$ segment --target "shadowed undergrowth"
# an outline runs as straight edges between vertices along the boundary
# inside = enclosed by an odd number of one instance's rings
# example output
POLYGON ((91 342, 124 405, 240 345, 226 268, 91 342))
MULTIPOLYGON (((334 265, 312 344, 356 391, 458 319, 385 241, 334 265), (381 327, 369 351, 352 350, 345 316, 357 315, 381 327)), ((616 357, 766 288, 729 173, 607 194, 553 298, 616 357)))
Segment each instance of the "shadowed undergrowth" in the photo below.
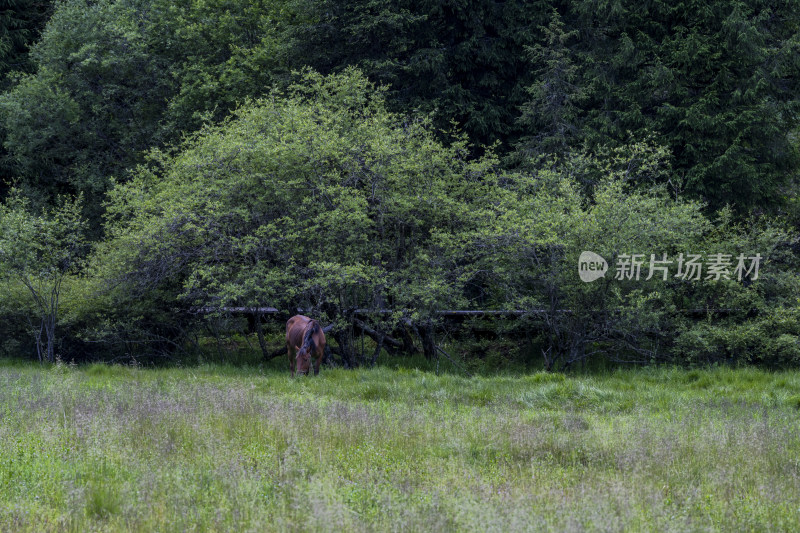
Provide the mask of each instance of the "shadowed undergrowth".
POLYGON ((153 370, 108 366, 16 366, 0 366, 0 527, 6 531, 365 530, 529 530, 790 531, 800 529, 800 430, 798 424, 800 372, 771 373, 755 370, 707 370, 650 369, 581 377, 541 373, 517 377, 464 378, 409 370, 324 370, 318 378, 291 379, 285 374, 218 366, 153 370))

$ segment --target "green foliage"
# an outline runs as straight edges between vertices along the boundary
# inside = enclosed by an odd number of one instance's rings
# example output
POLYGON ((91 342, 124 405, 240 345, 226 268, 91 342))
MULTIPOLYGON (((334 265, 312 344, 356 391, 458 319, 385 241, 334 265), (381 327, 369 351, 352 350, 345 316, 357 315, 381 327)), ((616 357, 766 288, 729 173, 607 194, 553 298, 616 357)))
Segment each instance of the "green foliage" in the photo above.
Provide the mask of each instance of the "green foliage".
POLYGON ((741 225, 734 222, 729 210, 721 212, 717 221, 705 218, 701 204, 683 199, 657 184, 660 177, 669 175, 669 159, 660 147, 637 142, 596 156, 577 156, 535 176, 523 174, 503 176, 504 183, 490 223, 482 223, 477 231, 442 235, 442 245, 450 252, 453 273, 485 304, 529 311, 522 319, 534 331, 539 331, 546 368, 560 368, 601 354, 612 361, 646 363, 664 360, 688 362, 751 362, 780 365, 792 364, 791 343, 798 343, 797 330, 782 328, 779 333, 786 335, 773 344, 764 335, 752 334, 751 343, 738 349, 738 357, 732 357, 717 339, 701 345, 691 344, 700 334, 692 329, 700 316, 707 318, 704 331, 722 335, 733 326, 752 332, 774 329, 773 316, 796 312, 800 290, 791 229, 768 218, 741 225), (675 258, 688 253, 743 255, 749 257, 761 253, 759 280, 684 281, 676 278, 675 258), (593 251, 608 260, 610 271, 597 282, 583 283, 575 271, 581 251, 593 251), (644 263, 640 279, 616 279, 615 266, 622 254, 643 254, 644 263), (647 281, 649 258, 661 259, 665 253, 673 263, 667 281, 657 274, 647 281))
MULTIPOLYGON (((5 90, 13 83, 13 77, 8 74, 14 72, 29 72, 34 69, 34 65, 29 56, 29 48, 38 38, 52 10, 52 2, 48 1, 26 0, 1 0, 0 5, 0 91, 5 90)), ((9 184, 5 183, 4 177, 13 172, 8 162, 2 144, 3 129, 0 127, 0 199, 4 198, 8 191, 9 184)))
POLYGON ((393 110, 407 112, 415 109, 425 114, 433 113, 435 127, 448 131, 454 122, 476 143, 490 145, 496 141, 507 142, 516 136, 514 122, 518 106, 523 103, 523 88, 530 77, 522 47, 534 43, 535 33, 531 30, 541 18, 539 4, 524 1, 492 2, 463 0, 445 3, 431 1, 417 2, 385 0, 351 1, 329 0, 299 2, 308 22, 290 26, 288 59, 291 66, 309 65, 323 73, 336 72, 348 66, 358 66, 373 82, 389 85, 388 101, 393 110))
MULTIPOLYGON (((75 0, 59 4, 40 41, 31 53, 38 67, 35 73, 20 77, 13 88, 0 97, 0 113, 5 131, 4 143, 13 172, 19 179, 19 185, 41 206, 53 202, 55 195, 84 193, 87 198, 102 198, 110 175, 121 174, 125 167, 138 160, 139 153, 152 144, 167 93, 163 63, 152 57, 139 22, 145 2, 129 1, 120 2, 75 0)), ((97 220, 101 205, 98 200, 88 203, 88 213, 93 221, 97 220)))
POLYGON ((780 368, 796 367, 800 361, 800 339, 797 324, 796 309, 789 312, 779 309, 764 317, 742 323, 735 323, 724 325, 710 325, 703 322, 693 326, 678 336, 675 349, 682 361, 691 364, 702 365, 718 362, 735 362, 739 364, 757 364, 780 368))
POLYGON ((242 107, 224 124, 206 128, 176 156, 154 151, 149 166, 140 167, 131 181, 110 193, 108 236, 110 240, 100 246, 98 258, 102 263, 113 257, 122 266, 111 274, 139 286, 155 285, 167 288, 186 305, 271 305, 283 308, 310 307, 328 310, 331 319, 348 309, 385 307, 429 313, 440 306, 458 302, 458 294, 447 280, 448 258, 431 246, 433 234, 473 227, 480 221, 473 203, 464 202, 491 180, 492 160, 466 161, 463 145, 443 146, 434 140, 425 122, 408 120, 385 111, 382 93, 355 71, 325 78, 310 71, 286 95, 274 91, 270 97, 242 107))
POLYGON ((289 65, 308 64, 326 74, 355 64, 372 80, 389 86, 388 101, 393 110, 433 112, 435 127, 448 132, 453 121, 475 142, 487 145, 499 140, 501 156, 514 146, 507 163, 538 168, 539 156, 618 147, 654 134, 674 159, 675 174, 690 196, 718 209, 730 202, 740 213, 777 206, 800 163, 797 143, 791 137, 798 124, 798 6, 796 1, 747 3, 698 0, 676 6, 672 3, 522 2, 374 2, 311 1, 299 3, 309 22, 289 26, 289 65))
POLYGON ((575 29, 568 31, 557 10, 553 9, 549 24, 543 28, 545 41, 526 47, 531 63, 537 69, 535 73, 535 82, 527 88, 528 98, 521 107, 521 113, 517 120, 523 127, 527 134, 518 144, 517 158, 530 158, 540 154, 554 154, 565 152, 574 146, 580 135, 578 118, 585 90, 579 78, 578 66, 569 45, 576 39, 579 32, 575 29))
MULTIPOLYGON (((11 86, 0 98, 5 178, 13 178, 38 207, 52 202, 58 194, 85 192, 89 221, 99 228, 103 196, 112 175, 122 181, 150 147, 172 144, 209 121, 219 121, 249 97, 260 97, 290 78, 286 72, 309 65, 325 74, 357 66, 375 83, 387 85, 387 105, 392 112, 429 114, 439 140, 453 141, 453 124, 467 135, 473 155, 494 144, 509 166, 538 169, 555 154, 564 160, 581 153, 599 154, 654 137, 672 159, 674 173, 667 178, 672 187, 717 209, 731 203, 739 214, 785 205, 800 159, 796 137, 798 110, 798 1, 748 3, 695 0, 675 6, 668 2, 638 4, 583 2, 425 2, 312 0, 268 2, 133 0, 67 0, 58 4, 31 56, 33 65, 8 78, 11 86)), ((28 46, 49 12, 47 2, 8 2, 0 22, 0 51, 28 46)))
POLYGON ((704 285, 679 292, 683 301, 691 302, 695 308, 717 309, 723 312, 708 312, 702 321, 686 322, 675 330, 674 360, 694 364, 718 363, 741 364, 757 364, 772 367, 792 367, 800 361, 800 331, 797 327, 800 281, 797 276, 796 237, 791 229, 770 219, 754 220, 744 228, 723 215, 717 222, 714 233, 708 236, 703 245, 713 253, 727 249, 726 253, 761 253, 763 258, 758 280, 743 287, 736 283, 727 282, 704 285))
POLYGON ((17 194, 13 194, 6 202, 0 205, 0 280, 6 283, 13 280, 25 287, 32 302, 32 307, 39 324, 31 327, 36 340, 36 348, 40 360, 54 361, 56 357, 56 339, 55 332, 58 321, 62 284, 67 276, 77 271, 85 254, 85 223, 81 216, 81 198, 72 201, 63 199, 62 205, 41 215, 35 215, 30 212, 28 202, 17 194))
POLYGON ((162 59, 166 64, 164 75, 171 81, 167 108, 161 118, 161 135, 170 140, 179 139, 183 134, 197 130, 207 120, 219 121, 248 98, 260 96, 269 92, 275 78, 285 74, 281 33, 293 14, 285 0, 234 2, 227 0, 198 1, 194 0, 152 0, 147 15, 149 41, 152 47, 152 54, 162 59))
POLYGON ((27 289, 20 283, 15 283, 6 278, 0 281, 0 326, 0 357, 17 357, 25 353, 36 353, 30 333, 29 318, 36 315, 27 289))
POLYGON ((29 46, 36 40, 47 19, 50 15, 52 2, 32 0, 1 0, 0 5, 0 87, 5 87, 6 83, 4 79, 7 73, 27 71, 30 67, 27 55, 29 46))
POLYGON ((19 187, 40 206, 52 203, 58 194, 83 192, 87 200, 87 214, 96 231, 99 225, 104 194, 112 176, 125 180, 126 169, 142 161, 142 154, 150 147, 176 141, 199 126, 203 120, 219 119, 246 97, 266 92, 276 60, 274 15, 280 12, 280 3, 182 2, 138 0, 110 1, 69 0, 59 4, 32 54, 36 67, 35 73, 15 77, 13 87, 0 96, 0 108, 8 173, 17 178, 19 187))
POLYGON ((536 80, 529 88, 530 99, 523 108, 522 121, 527 127, 527 137, 518 146, 518 156, 523 158, 543 152, 559 153, 567 141, 573 149, 586 145, 593 149, 625 143, 631 133, 639 140, 653 131, 673 156, 675 174, 680 177, 689 195, 707 202, 713 210, 732 203, 740 212, 766 208, 781 203, 783 187, 790 184, 798 164, 798 145, 792 139, 798 117, 798 32, 800 20, 797 2, 728 2, 699 0, 675 5, 669 2, 619 3, 573 2, 558 8, 542 31, 547 43, 532 48, 536 80), (573 38, 579 28, 581 39, 573 38))
MULTIPOLYGON (((800 289, 788 229, 766 218, 742 226, 726 210, 714 222, 705 217, 701 203, 688 201, 659 184, 670 172, 668 152, 650 140, 612 148, 595 155, 576 154, 537 174, 499 172, 494 158, 468 159, 464 142, 444 146, 435 140, 429 124, 388 113, 383 94, 355 70, 325 77, 308 70, 290 89, 243 106, 221 125, 208 126, 175 154, 155 151, 129 182, 117 186, 110 194, 108 240, 97 247, 95 279, 101 284, 118 283, 119 301, 137 300, 112 306, 135 311, 135 318, 163 312, 178 303, 183 309, 225 306, 300 308, 349 328, 348 316, 354 309, 382 311, 372 322, 386 332, 405 324, 406 318, 418 323, 435 320, 440 309, 526 309, 521 323, 537 333, 546 369, 559 369, 596 356, 638 363, 749 360, 769 364, 791 361, 788 346, 798 333, 790 329, 776 346, 749 344, 732 360, 724 349, 701 354, 692 329, 698 310, 706 309, 709 327, 729 328, 733 324, 754 329, 777 309, 796 310, 800 289), (753 282, 614 279, 614 263, 622 254, 641 254, 660 258, 693 253, 763 254, 761 278, 753 282), (613 265, 605 279, 587 285, 575 274, 579 254, 586 249, 602 255, 613 265), (734 310, 732 315, 717 316, 720 309, 734 310)), ((513 362, 518 356, 498 347, 492 354, 513 362)))
MULTIPOLYGON (((383 333, 418 325, 431 334, 440 309, 521 309, 528 313, 513 327, 499 320, 493 330, 502 337, 495 347, 475 340, 486 365, 521 359, 511 351, 519 323, 526 329, 524 350, 542 350, 547 368, 559 368, 598 354, 623 361, 748 362, 779 366, 795 364, 797 331, 791 326, 799 295, 795 230, 762 214, 786 209, 796 219, 794 184, 798 162, 798 3, 705 1, 632 3, 562 2, 396 2, 173 0, 67 0, 58 3, 30 56, 49 3, 0 1, 0 71, 9 85, 0 96, 0 197, 8 197, 12 182, 27 200, 15 196, 4 205, 5 242, 33 251, 30 261, 6 254, 4 273, 34 272, 45 285, 59 277, 72 302, 59 313, 44 312, 70 328, 72 341, 103 340, 130 355, 144 345, 160 353, 203 347, 193 332, 212 323, 185 312, 198 307, 270 305, 285 310, 306 307, 345 330, 355 309, 383 311, 369 323, 383 333), (579 281, 573 268, 582 249, 596 251, 612 262, 622 254, 763 254, 762 277, 752 283, 603 280, 590 285, 579 281), (88 277, 77 277, 67 268, 44 275, 29 265, 51 261, 42 251, 63 249, 65 235, 49 237, 47 224, 62 224, 68 233, 79 218, 59 219, 59 197, 80 194, 95 251, 88 277)), ((6 351, 25 349, 18 323, 32 308, 20 298, 26 281, 19 276, 0 293, 6 351)))
MULTIPOLYGON (((454 140, 453 124, 467 135, 472 155, 497 142, 497 152, 510 166, 539 169, 550 156, 610 151, 654 136, 673 161, 672 186, 717 210, 729 202, 739 213, 782 206, 800 160, 795 134, 798 114, 798 8, 796 0, 773 4, 695 0, 675 7, 668 2, 641 4, 534 2, 341 2, 337 0, 290 2, 247 2, 180 0, 69 0, 58 4, 31 56, 35 66, 9 78, 12 85, 0 98, 5 171, 38 206, 49 204, 59 194, 85 192, 89 221, 99 228, 103 194, 112 175, 122 181, 150 147, 172 144, 209 121, 218 122, 249 97, 261 97, 288 79, 287 71, 309 65, 324 74, 358 66, 372 82, 387 85, 387 106, 393 112, 430 114, 438 139, 454 140)), ((6 37, 15 42, 33 38, 26 24, 41 25, 47 3, 12 2, 4 14, 5 26, 24 37, 6 37)))

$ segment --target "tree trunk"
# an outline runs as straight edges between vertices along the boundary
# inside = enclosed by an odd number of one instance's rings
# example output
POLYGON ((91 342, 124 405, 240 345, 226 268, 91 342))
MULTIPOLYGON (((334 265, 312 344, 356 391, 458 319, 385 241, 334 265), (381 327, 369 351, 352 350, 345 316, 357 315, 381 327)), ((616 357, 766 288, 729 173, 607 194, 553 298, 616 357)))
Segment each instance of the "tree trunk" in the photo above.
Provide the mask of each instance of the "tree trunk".
POLYGON ((46 333, 47 337, 47 360, 52 363, 55 362, 55 323, 56 321, 55 314, 51 314, 51 315, 47 317, 47 324, 45 328, 46 333))
POLYGON ((433 323, 431 321, 427 321, 423 327, 419 328, 419 331, 422 342, 424 355, 427 360, 432 361, 437 355, 434 333, 433 323))
POLYGON ((384 336, 380 334, 377 344, 376 348, 371 360, 370 364, 373 368, 376 365, 377 359, 383 346, 384 340, 384 336))
POLYGON ((338 330, 332 333, 333 337, 336 341, 339 347, 340 353, 344 367, 347 368, 355 368, 356 366, 354 359, 353 348, 347 331, 338 330))
POLYGON ((266 343, 264 338, 262 325, 261 322, 262 313, 254 313, 254 322, 253 326, 256 332, 260 348, 265 359, 270 359, 268 352, 266 343))
POLYGON ((414 328, 411 325, 409 320, 406 320, 403 326, 401 326, 402 343, 403 343, 402 351, 408 355, 412 355, 417 352, 417 347, 415 346, 413 338, 409 330, 414 328))
POLYGON ((39 327, 38 331, 35 335, 35 340, 36 344, 37 354, 40 364, 44 362, 43 355, 44 349, 42 343, 42 337, 44 329, 44 324, 45 326, 44 320, 42 320, 39 327))
POLYGON ((366 334, 376 342, 380 341, 395 349, 400 349, 403 347, 403 343, 381 331, 374 329, 359 319, 354 319, 353 324, 354 322, 355 327, 359 329, 366 334))

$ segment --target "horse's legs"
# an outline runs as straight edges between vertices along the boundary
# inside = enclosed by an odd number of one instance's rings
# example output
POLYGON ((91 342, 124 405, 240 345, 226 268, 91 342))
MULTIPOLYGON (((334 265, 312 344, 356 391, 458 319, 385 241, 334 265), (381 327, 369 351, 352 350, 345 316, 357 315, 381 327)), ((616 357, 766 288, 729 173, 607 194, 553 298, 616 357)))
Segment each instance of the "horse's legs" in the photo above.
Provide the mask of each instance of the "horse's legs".
POLYGON ((314 367, 314 375, 318 375, 321 362, 324 356, 325 352, 324 346, 322 347, 318 346, 318 355, 315 362, 314 367))
POLYGON ((292 378, 295 374, 295 365, 293 364, 292 349, 291 343, 287 342, 287 351, 289 366, 292 378))

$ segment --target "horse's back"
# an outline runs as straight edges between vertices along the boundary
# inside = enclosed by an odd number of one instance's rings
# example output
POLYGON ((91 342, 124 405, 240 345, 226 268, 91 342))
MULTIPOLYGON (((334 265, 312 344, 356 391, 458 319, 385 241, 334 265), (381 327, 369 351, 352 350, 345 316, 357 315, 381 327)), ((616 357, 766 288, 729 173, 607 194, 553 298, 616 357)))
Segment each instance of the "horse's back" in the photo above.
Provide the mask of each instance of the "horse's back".
POLYGON ((290 318, 287 322, 287 332, 291 328, 298 326, 304 326, 313 319, 303 315, 295 315, 290 318))
POLYGON ((310 318, 303 315, 296 315, 287 320, 286 332, 287 342, 298 346, 302 341, 303 332, 304 332, 307 325, 311 320, 310 318))

